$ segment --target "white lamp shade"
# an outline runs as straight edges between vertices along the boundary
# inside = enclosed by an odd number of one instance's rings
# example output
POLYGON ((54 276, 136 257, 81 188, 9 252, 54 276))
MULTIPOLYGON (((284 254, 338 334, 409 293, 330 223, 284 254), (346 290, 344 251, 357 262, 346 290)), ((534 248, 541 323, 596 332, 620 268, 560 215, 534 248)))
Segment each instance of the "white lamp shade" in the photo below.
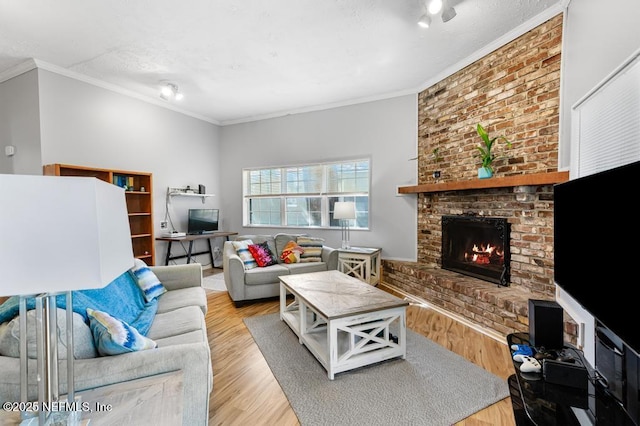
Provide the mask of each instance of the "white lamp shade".
POLYGON ((88 177, 33 176, 29 175, 0 175, 0 223, 3 229, 0 239, 0 296, 25 295, 100 288, 105 286, 133 265, 133 252, 124 190, 112 184, 88 177))
POLYGON ((334 219, 347 219, 347 220, 356 218, 355 203, 353 202, 336 202, 334 206, 334 219))

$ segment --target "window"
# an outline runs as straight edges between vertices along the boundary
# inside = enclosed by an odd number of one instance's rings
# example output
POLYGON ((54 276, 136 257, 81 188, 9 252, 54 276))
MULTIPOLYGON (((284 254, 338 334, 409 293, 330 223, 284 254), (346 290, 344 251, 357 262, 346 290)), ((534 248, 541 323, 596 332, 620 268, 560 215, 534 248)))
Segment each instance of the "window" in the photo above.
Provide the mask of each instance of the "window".
POLYGON ((350 161, 256 169, 247 169, 243 170, 244 206, 245 226, 320 227, 340 227, 340 220, 333 219, 333 207, 336 201, 352 201, 356 203, 356 219, 350 222, 351 229, 369 229, 369 207, 370 163, 368 159, 350 161))

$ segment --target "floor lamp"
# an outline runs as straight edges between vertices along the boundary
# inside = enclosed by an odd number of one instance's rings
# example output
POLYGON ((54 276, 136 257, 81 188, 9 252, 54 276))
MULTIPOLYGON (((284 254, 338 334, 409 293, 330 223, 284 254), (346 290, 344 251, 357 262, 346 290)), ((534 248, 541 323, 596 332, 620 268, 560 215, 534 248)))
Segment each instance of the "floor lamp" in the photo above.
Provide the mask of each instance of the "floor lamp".
POLYGON ((356 219, 355 202, 336 202, 334 206, 334 213, 333 218, 341 220, 342 232, 342 249, 350 249, 350 230, 349 228, 350 220, 356 219))
POLYGON ((80 412, 74 409, 77 402, 74 392, 73 363, 73 330, 72 291, 104 287, 133 265, 132 245, 124 189, 91 177, 71 177, 0 174, 0 221, 3 225, 3 236, 0 242, 0 268, 3 284, 0 289, 0 296, 19 296, 20 358, 20 402, 29 402, 28 383, 27 334, 26 312, 28 299, 35 298, 36 323, 37 387, 38 413, 22 413, 25 423, 34 424, 34 418, 37 414, 39 426, 49 424, 64 416, 70 417, 69 425, 80 420, 80 412), (61 400, 58 371, 56 295, 66 294, 67 398, 61 400), (57 412, 49 407, 72 407, 66 412, 57 412))

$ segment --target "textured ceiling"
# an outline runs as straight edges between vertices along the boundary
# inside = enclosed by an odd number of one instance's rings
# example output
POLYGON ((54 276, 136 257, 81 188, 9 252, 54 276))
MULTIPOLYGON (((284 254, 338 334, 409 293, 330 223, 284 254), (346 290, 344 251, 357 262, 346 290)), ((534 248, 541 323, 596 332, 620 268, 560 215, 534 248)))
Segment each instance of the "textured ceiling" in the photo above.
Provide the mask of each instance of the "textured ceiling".
POLYGON ((83 0, 0 0, 0 82, 31 58, 41 66, 82 78, 218 124, 228 124, 417 92, 441 79, 487 49, 561 12, 565 0, 450 0, 458 15, 446 24, 436 15, 430 28, 422 28, 415 24, 425 11, 424 0, 173 0, 112 0, 99 2, 83 0), (158 96, 160 86, 167 81, 177 84, 185 97, 180 103, 166 104, 158 96))

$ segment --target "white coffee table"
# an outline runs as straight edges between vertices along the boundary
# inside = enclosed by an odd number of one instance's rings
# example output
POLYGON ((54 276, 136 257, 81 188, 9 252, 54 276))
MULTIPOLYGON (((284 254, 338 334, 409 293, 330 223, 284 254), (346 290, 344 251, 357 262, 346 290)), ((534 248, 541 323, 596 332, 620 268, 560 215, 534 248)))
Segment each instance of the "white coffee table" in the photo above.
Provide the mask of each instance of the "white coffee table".
POLYGON ((336 373, 345 371, 397 357, 406 358, 406 309, 408 302, 341 272, 329 271, 284 276, 280 276, 280 318, 295 332, 299 339, 327 370, 329 379, 333 380, 336 373), (295 296, 292 301, 286 299, 288 294, 295 296))

